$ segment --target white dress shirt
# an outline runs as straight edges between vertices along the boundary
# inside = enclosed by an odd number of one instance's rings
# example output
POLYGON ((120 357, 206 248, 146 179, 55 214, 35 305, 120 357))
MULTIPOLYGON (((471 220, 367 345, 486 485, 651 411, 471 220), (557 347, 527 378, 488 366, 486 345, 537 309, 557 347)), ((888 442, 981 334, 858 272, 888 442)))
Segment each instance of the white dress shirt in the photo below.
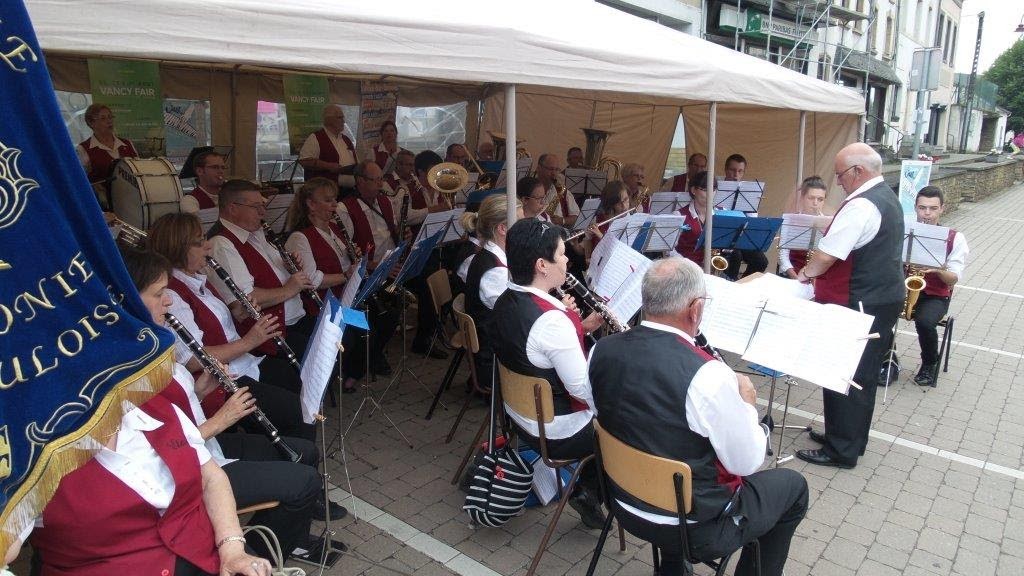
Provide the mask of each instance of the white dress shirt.
POLYGON ((192 193, 186 194, 183 196, 180 202, 180 208, 181 212, 195 214, 200 210, 198 201, 194 195, 195 190, 200 190, 209 195, 216 205, 218 201, 217 196, 205 191, 201 186, 196 185, 195 189, 192 193))
POLYGON ((492 253, 502 265, 493 267, 482 275, 479 287, 479 297, 482 303, 489 309, 493 310, 496 300, 505 292, 508 287, 509 281, 509 274, 507 266, 507 258, 504 250, 492 241, 487 241, 483 248, 492 253))
MULTIPOLYGON (((553 422, 545 425, 546 438, 555 440, 569 438, 588 424, 594 416, 594 406, 591 388, 587 375, 587 362, 574 325, 564 312, 566 308, 561 302, 544 292, 529 286, 520 286, 510 281, 507 289, 531 293, 549 302, 557 309, 544 312, 531 327, 526 346, 527 357, 534 366, 543 369, 554 368, 566 391, 573 397, 587 404, 587 410, 554 416, 553 422)), ((523 429, 534 436, 540 435, 532 414, 528 417, 517 413, 505 404, 505 408, 510 417, 523 429)))
MULTIPOLYGON (((736 375, 725 363, 716 360, 707 362, 696 372, 688 388, 685 406, 685 416, 689 429, 698 435, 708 438, 718 459, 727 471, 740 476, 747 476, 757 471, 764 462, 767 440, 767 429, 760 425, 757 409, 743 400, 739 393, 736 375)), ((678 525, 677 517, 647 513, 620 501, 624 509, 637 516, 654 523, 665 525, 678 525)), ((671 333, 680 337, 693 345, 693 337, 671 326, 648 321, 641 321, 642 326, 671 333)))
POLYGON ((969 253, 969 248, 965 236, 958 230, 955 234, 952 248, 945 264, 945 270, 953 273, 957 275, 958 282, 963 281, 963 273, 966 263, 966 259, 969 253))
POLYGON ((840 260, 846 260, 851 252, 864 246, 876 236, 881 226, 881 214, 876 206, 870 201, 860 196, 869 189, 883 182, 883 176, 877 176, 864 183, 848 196, 846 202, 836 214, 825 236, 820 239, 817 249, 840 260))
MULTIPOLYGON (((468 271, 473 259, 476 255, 476 252, 474 252, 464 259, 457 269, 457 274, 462 281, 466 282, 468 271)), ((480 247, 480 240, 473 236, 468 236, 468 238, 472 243, 478 247, 480 247)))
MULTIPOLYGON (((427 207, 418 209, 413 207, 410 199, 410 206, 408 212, 408 225, 416 225, 421 224, 429 213, 430 209, 440 204, 444 205, 446 209, 452 209, 447 200, 441 193, 425 187, 417 180, 409 185, 421 191, 424 200, 427 207)), ((404 198, 409 192, 408 188, 401 188, 400 192, 391 198, 394 213, 397 220, 399 217, 402 203, 404 198)))
MULTIPOLYGON (((333 134, 329 131, 325 129, 328 138, 333 145, 339 158, 338 163, 342 167, 356 164, 357 160, 353 153, 348 147, 346 143, 342 137, 344 133, 333 134)), ((299 156, 299 160, 320 159, 320 146, 319 141, 314 130, 307 138, 300 149, 299 156)), ((341 186, 350 188, 355 186, 354 176, 350 175, 338 175, 338 182, 341 186)))
MULTIPOLYGON (((579 212, 579 207, 573 195, 566 189, 565 194, 566 204, 568 208, 568 215, 564 214, 561 201, 557 202, 553 215, 565 218, 566 217, 578 216, 579 212)), ((546 208, 555 198, 557 193, 554 183, 548 187, 544 202, 546 208)))
MULTIPOLYGON (((193 278, 179 269, 173 269, 173 276, 183 282, 213 313, 223 330, 228 342, 238 341, 240 337, 234 325, 231 313, 227 306, 204 287, 207 279, 205 275, 198 274, 193 278)), ((193 336, 198 343, 203 343, 204 333, 195 321, 194 312, 181 296, 169 287, 165 292, 171 299, 169 310, 193 336)), ((234 376, 247 376, 255 380, 260 378, 259 364, 262 359, 245 352, 227 364, 228 373, 234 376)), ((191 352, 181 339, 175 336, 176 359, 189 357, 191 352)))
MULTIPOLYGON (((359 197, 358 202, 367 219, 372 234, 374 246, 374 263, 379 263, 387 251, 396 247, 387 224, 383 217, 379 214, 376 206, 372 210, 363 199, 359 197)), ((348 205, 340 201, 337 206, 337 213, 341 222, 351 234, 355 234, 355 228, 348 210, 348 205)), ((378 202, 388 201, 387 196, 378 196, 378 202)), ((398 211, 394 211, 394 216, 396 220, 395 225, 397 226, 397 220, 400 216, 398 211)))
MULTIPOLYGON (((245 294, 251 293, 255 287, 253 275, 249 271, 248 266, 231 241, 218 234, 211 239, 212 255, 230 275, 241 291, 245 294)), ((221 218, 219 223, 241 241, 254 247, 271 266, 283 286, 290 278, 279 252, 266 238, 262 229, 251 233, 221 218)), ((284 302, 285 318, 283 319, 286 325, 291 326, 300 320, 304 315, 304 310, 300 295, 295 295, 284 302)), ((210 281, 227 305, 235 301, 235 297, 219 277, 211 276, 210 281)))
MULTIPOLYGON (((107 152, 115 161, 120 159, 119 147, 126 146, 127 142, 115 136, 113 148, 108 147, 92 136, 87 142, 87 148, 99 148, 107 152)), ((91 169, 91 161, 88 154, 88 150, 81 143, 76 146, 76 154, 80 163, 87 174, 91 169)))
MULTIPOLYGON (((314 285, 319 286, 323 282, 324 273, 318 269, 308 238, 302 232, 292 232, 285 244, 286 249, 298 255, 302 262, 302 271, 306 273, 314 285)), ((352 265, 344 248, 344 242, 328 227, 327 231, 315 227, 316 232, 320 234, 331 248, 335 256, 340 261, 342 271, 346 273, 352 265)))
MULTIPOLYGON (((175 363, 173 370, 174 379, 183 390, 187 396, 197 431, 207 420, 199 399, 195 391, 195 379, 182 364, 175 363)), ((226 458, 216 437, 211 437, 204 443, 214 461, 221 467, 238 460, 226 458)))

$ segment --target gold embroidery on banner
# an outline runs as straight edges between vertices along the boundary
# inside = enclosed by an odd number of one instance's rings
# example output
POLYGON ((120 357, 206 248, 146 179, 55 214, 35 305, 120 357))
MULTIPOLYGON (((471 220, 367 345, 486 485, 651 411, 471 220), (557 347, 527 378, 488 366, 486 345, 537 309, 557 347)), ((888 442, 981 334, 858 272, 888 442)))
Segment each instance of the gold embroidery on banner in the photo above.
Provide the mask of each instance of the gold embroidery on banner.
POLYGON ((27 66, 23 65, 28 63, 25 55, 26 51, 32 63, 38 62, 38 57, 26 41, 17 36, 9 36, 6 40, 9 44, 14 43, 18 43, 15 47, 8 51, 4 52, 0 52, 0 58, 14 71, 23 73, 27 73, 27 66), (16 58, 18 62, 24 63, 20 66, 13 60, 16 58))
POLYGON ((0 229, 13 225, 19 218, 23 212, 27 202, 27 194, 39 187, 38 181, 22 176, 18 167, 17 162, 22 150, 6 146, 0 141, 0 229))
POLYGON ((12 469, 12 457, 10 444, 7 430, 7 426, 0 426, 0 479, 10 476, 12 469))

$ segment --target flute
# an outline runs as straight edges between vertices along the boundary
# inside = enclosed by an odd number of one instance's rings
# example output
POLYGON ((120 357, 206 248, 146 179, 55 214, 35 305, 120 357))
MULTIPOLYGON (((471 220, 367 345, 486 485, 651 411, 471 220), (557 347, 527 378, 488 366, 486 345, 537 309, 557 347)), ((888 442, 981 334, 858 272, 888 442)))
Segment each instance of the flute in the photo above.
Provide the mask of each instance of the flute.
MULTIPOLYGON (((285 247, 276 233, 274 233, 268 222, 263 222, 262 225, 266 238, 278 251, 284 264, 285 268, 289 274, 295 274, 300 271, 297 263, 285 247)), ((324 303, 322 299, 315 289, 305 289, 304 292, 311 298, 318 308, 323 308, 324 303)))
POLYGON ((567 273, 565 282, 563 285, 563 290, 571 291, 574 295, 581 299, 583 303, 602 316, 609 326, 612 332, 623 332, 630 329, 629 324, 622 323, 600 298, 594 294, 581 282, 572 275, 567 273))
MULTIPOLYGON (((605 224, 613 221, 624 216, 629 215, 636 211, 640 206, 638 205, 603 221, 592 224, 599 227, 605 224)), ((567 237, 565 241, 571 241, 583 236, 587 233, 589 226, 567 237)))
MULTIPOLYGON (((165 313, 166 322, 191 351, 206 371, 214 377, 225 391, 232 395, 238 391, 238 385, 222 368, 218 363, 180 322, 173 314, 165 313)), ((292 462, 298 462, 301 457, 293 448, 288 445, 280 435, 278 430, 269 420, 261 409, 257 405, 251 415, 256 422, 260 425, 273 446, 281 453, 283 457, 292 462)))
MULTIPOLYGON (((252 320, 257 321, 262 317, 261 313, 240 289, 229 274, 214 258, 207 256, 206 259, 208 266, 215 272, 252 320)), ((295 369, 296 373, 301 373, 301 366, 294 351, 281 336, 274 336, 273 340, 278 348, 285 356, 290 365, 295 369)))

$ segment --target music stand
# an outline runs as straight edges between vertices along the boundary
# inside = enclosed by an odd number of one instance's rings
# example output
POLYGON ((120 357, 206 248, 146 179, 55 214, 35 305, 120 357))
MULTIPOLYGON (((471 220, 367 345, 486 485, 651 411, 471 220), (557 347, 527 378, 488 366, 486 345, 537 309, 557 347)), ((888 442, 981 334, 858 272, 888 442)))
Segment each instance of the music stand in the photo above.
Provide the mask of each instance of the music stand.
POLYGON ((570 233, 574 233, 586 230, 591 224, 595 222, 597 212, 600 202, 600 198, 587 198, 582 205, 578 216, 573 223, 570 233))
POLYGON ((728 210, 735 210, 746 213, 756 213, 761 199, 764 193, 764 184, 759 181, 728 181, 719 179, 717 183, 715 201, 715 206, 728 210))
MULTIPOLYGON (((368 299, 380 290, 389 273, 404 252, 408 244, 404 242, 383 258, 377 267, 366 280, 360 288, 352 304, 352 308, 359 308, 368 309, 368 299)), ((414 446, 398 426, 383 409, 377 397, 374 396, 369 384, 370 378, 366 377, 362 385, 364 395, 345 431, 346 435, 355 424, 361 411, 367 402, 372 403, 375 412, 378 408, 385 418, 398 433, 410 448, 414 446)), ((366 367, 368 372, 372 372, 370 358, 371 341, 368 336, 366 348, 366 367)))
POLYGON ((773 456, 777 453, 775 460, 775 467, 791 459, 792 455, 784 456, 782 445, 785 429, 792 429, 810 432, 812 426, 787 426, 786 422, 788 416, 791 388, 797 384, 796 380, 785 373, 753 363, 747 366, 756 374, 770 378, 771 385, 765 418, 773 423, 771 412, 773 408, 777 381, 778 378, 784 378, 787 387, 786 391, 782 422, 779 432, 777 451, 773 451, 769 439, 767 450, 768 456, 773 456))
MULTIPOLYGON (((757 218, 716 213, 713 216, 713 227, 712 248, 724 250, 728 249, 749 250, 763 252, 767 250, 771 245, 777 232, 782 225, 783 218, 757 218)), ((702 246, 703 236, 698 243, 698 247, 702 246)))
POLYGON ((635 250, 641 253, 660 252, 667 252, 675 249, 679 236, 684 229, 689 229, 684 216, 677 215, 642 215, 647 219, 641 226, 631 246, 635 250))
POLYGON ((607 173, 603 171, 583 168, 566 168, 563 173, 565 184, 567 191, 575 196, 580 197, 598 196, 601 192, 607 183, 608 179, 607 173))
POLYGON ((677 214, 683 206, 687 205, 691 200, 689 193, 679 193, 678 192, 656 192, 652 194, 650 202, 650 214, 655 215, 660 215, 677 214))

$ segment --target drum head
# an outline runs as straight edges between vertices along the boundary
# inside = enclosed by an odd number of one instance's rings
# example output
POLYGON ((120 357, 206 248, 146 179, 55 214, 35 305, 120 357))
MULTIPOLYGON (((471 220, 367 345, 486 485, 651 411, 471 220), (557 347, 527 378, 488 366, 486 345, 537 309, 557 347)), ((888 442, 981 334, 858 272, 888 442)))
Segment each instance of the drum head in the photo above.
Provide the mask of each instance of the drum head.
POLYGON ((111 185, 112 208, 116 215, 129 224, 146 231, 157 218, 165 214, 180 212, 180 204, 183 194, 182 188, 175 169, 169 160, 163 157, 142 159, 136 158, 123 158, 116 164, 111 185))

